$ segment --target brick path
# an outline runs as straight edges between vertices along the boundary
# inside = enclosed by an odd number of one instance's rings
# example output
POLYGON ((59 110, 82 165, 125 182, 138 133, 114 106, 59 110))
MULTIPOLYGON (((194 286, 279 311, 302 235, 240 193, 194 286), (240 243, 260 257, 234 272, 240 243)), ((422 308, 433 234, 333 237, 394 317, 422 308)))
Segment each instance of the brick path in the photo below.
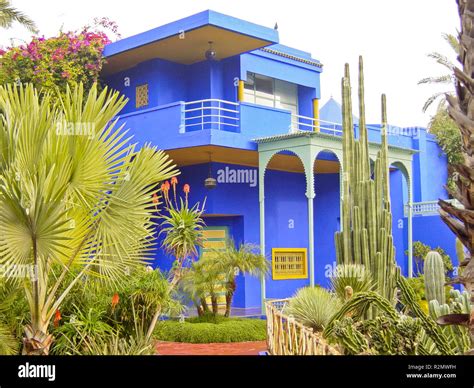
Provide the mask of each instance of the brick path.
POLYGON ((266 351, 266 341, 245 342, 233 343, 222 343, 200 344, 181 343, 171 342, 157 341, 156 347, 158 355, 257 355, 262 351, 266 351))

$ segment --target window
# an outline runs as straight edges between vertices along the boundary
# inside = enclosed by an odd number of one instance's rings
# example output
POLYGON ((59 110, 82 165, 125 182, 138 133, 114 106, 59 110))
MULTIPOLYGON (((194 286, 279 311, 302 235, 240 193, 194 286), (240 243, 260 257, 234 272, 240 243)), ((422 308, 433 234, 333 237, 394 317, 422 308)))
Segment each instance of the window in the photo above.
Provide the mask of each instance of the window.
POLYGON ((148 106, 149 101, 148 88, 148 84, 144 84, 136 87, 136 108, 139 108, 143 107, 148 106))
POLYGON ((274 280, 295 279, 304 279, 308 277, 307 264, 307 250, 304 248, 272 248, 272 276, 274 280))
POLYGON ((247 75, 247 80, 244 84, 244 101, 255 104, 289 110, 293 114, 298 114, 298 88, 296 84, 249 72, 247 75))

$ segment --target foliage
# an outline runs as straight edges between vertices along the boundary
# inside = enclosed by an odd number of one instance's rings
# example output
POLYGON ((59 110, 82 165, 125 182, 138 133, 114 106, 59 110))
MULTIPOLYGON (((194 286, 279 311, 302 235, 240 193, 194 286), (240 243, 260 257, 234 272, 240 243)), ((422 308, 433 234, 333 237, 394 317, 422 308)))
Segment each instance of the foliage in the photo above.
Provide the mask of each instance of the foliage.
POLYGON ((368 270, 362 265, 350 264, 343 264, 337 266, 335 273, 331 279, 331 285, 332 289, 342 302, 344 302, 352 295, 348 295, 348 286, 353 293, 371 291, 374 287, 372 277, 368 270))
MULTIPOLYGON (((434 251, 439 253, 442 257, 445 269, 446 274, 454 269, 452 261, 450 256, 440 247, 433 248, 430 246, 420 241, 415 241, 413 244, 413 256, 415 260, 418 275, 423 273, 422 267, 423 268, 420 264, 424 262, 425 258, 430 251, 434 251)), ((405 254, 408 255, 408 251, 405 251, 405 254)))
POLYGON ((22 12, 11 6, 10 1, 8 0, 0 0, 0 28, 6 29, 11 28, 14 22, 17 22, 32 32, 37 32, 37 28, 33 20, 32 20, 22 12))
POLYGON ((150 194, 158 183, 176 174, 175 168, 167 155, 157 149, 146 146, 137 151, 113 119, 124 106, 124 98, 106 88, 99 94, 95 84, 87 94, 81 84, 72 90, 67 86, 65 96, 60 98, 60 104, 54 104, 48 95, 41 97, 31 84, 25 87, 13 85, 0 86, 0 141, 2 148, 0 163, 0 263, 8 267, 22 266, 34 269, 36 282, 26 281, 23 288, 29 305, 31 324, 25 327, 26 335, 24 353, 47 354, 51 338, 48 333, 49 324, 69 292, 84 274, 100 276, 104 281, 118 282, 125 277, 127 272, 142 265, 152 254, 156 225, 150 194), (93 130, 86 136, 76 133, 63 133, 57 129, 68 123, 89 125, 93 130), (58 293, 72 265, 82 266, 81 270, 62 291, 58 293), (55 280, 49 281, 53 265, 61 265, 61 273, 55 280))
POLYGON ((463 162, 461 137, 459 129, 449 115, 445 106, 441 104, 436 113, 432 118, 429 125, 430 132, 435 135, 438 143, 443 152, 445 153, 449 164, 455 164, 463 162))
POLYGON ((105 45, 111 41, 104 32, 93 30, 88 27, 78 32, 60 32, 58 36, 46 39, 42 37, 33 37, 30 43, 10 48, 0 54, 1 65, 0 70, 0 84, 13 83, 32 83, 38 90, 59 92, 64 95, 68 85, 75 85, 82 83, 86 90, 91 89, 99 80, 99 76, 105 60, 102 54, 105 45))
POLYGON ((317 287, 306 287, 299 290, 294 297, 291 298, 285 310, 285 314, 290 315, 303 324, 312 328, 316 331, 320 331, 326 327, 332 316, 341 308, 341 303, 335 295, 323 288, 317 287))
POLYGON ((265 320, 245 318, 230 318, 219 316, 204 316, 188 319, 182 323, 174 320, 160 321, 157 326, 155 332, 155 338, 159 340, 166 341, 196 343, 222 343, 252 341, 262 341, 266 339, 266 324, 265 320))

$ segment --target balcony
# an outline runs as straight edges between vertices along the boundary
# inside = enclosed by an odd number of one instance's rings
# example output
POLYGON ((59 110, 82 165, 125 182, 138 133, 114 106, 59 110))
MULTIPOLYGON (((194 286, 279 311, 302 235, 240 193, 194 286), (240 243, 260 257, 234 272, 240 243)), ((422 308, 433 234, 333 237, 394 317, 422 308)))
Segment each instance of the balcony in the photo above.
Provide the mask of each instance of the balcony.
MULTIPOLYGON (((333 136, 342 136, 342 124, 330 122, 300 115, 295 115, 286 110, 243 102, 239 103, 216 99, 206 99, 196 101, 185 102, 181 101, 148 109, 137 111, 119 116, 120 124, 126 123, 125 127, 130 128, 135 140, 139 143, 152 143, 163 149, 171 149, 209 145, 224 146, 252 150, 256 150, 256 145, 250 139, 307 131, 316 131, 333 136)), ((368 127, 370 132, 376 132, 380 135, 380 128, 368 127)))

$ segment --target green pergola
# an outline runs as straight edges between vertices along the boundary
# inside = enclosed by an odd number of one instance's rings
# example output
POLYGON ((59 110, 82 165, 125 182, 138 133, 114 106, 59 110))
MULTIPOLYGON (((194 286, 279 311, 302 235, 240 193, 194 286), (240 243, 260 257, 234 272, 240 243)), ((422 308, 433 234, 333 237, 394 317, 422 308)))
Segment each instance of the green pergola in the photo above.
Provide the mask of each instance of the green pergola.
MULTIPOLYGON (((314 211, 313 202, 316 195, 314 186, 315 178, 314 167, 316 159, 321 152, 331 152, 337 157, 340 167, 340 181, 342 187, 343 167, 342 136, 333 135, 319 132, 297 131, 299 132, 254 139, 258 145, 259 163, 260 245, 261 253, 265 256, 265 174, 270 161, 274 155, 286 151, 293 153, 299 158, 303 166, 306 179, 306 195, 308 203, 308 232, 309 242, 308 251, 310 279, 310 285, 314 287, 314 270, 315 266, 314 243, 314 211)), ((408 239, 408 276, 412 277, 412 167, 412 160, 415 150, 392 146, 389 146, 389 165, 394 166, 401 170, 406 179, 408 191, 408 225, 407 229, 408 239)), ((379 143, 369 143, 369 156, 374 162, 380 147, 379 143)), ((261 288, 262 308, 264 312, 264 303, 266 296, 265 278, 261 277, 261 288)), ((341 189, 341 200, 343 193, 341 189)))

